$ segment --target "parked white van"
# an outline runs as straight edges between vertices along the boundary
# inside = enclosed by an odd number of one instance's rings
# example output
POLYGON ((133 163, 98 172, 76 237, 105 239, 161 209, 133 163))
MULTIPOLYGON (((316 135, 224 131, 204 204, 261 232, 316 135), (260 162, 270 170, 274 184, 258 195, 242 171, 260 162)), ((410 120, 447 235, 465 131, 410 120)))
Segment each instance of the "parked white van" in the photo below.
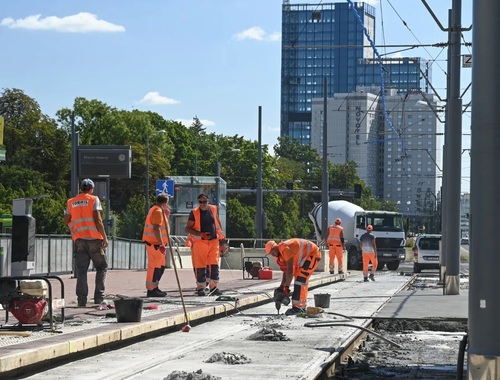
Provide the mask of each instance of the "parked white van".
POLYGON ((422 269, 440 269, 441 241, 441 234, 424 234, 418 236, 416 240, 413 248, 414 258, 414 273, 420 273, 422 269))

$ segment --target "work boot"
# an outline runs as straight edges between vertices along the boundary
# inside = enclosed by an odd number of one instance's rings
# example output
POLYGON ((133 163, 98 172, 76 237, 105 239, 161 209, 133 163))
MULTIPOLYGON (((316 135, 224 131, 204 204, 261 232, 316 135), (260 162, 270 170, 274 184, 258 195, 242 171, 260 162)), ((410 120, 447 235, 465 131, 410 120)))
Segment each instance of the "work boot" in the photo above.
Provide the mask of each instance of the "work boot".
POLYGON ((305 310, 302 308, 297 307, 293 306, 292 308, 288 309, 285 313, 286 316, 296 315, 301 313, 305 313, 305 310))
POLYGON ((147 297, 166 297, 166 292, 162 292, 159 288, 155 288, 151 290, 148 290, 147 293, 147 297))
POLYGON ((334 273, 334 271, 329 271, 329 272, 332 276, 334 273))
POLYGON ((78 301, 78 306, 81 307, 86 307, 87 299, 81 298, 79 298, 78 301))
POLYGON ((216 287, 212 289, 211 290, 209 294, 211 296, 221 296, 223 293, 216 287))
POLYGON ((206 296, 205 289, 206 288, 201 288, 197 289, 197 296, 206 296))
POLYGON ((375 281, 375 279, 374 274, 370 274, 369 276, 370 280, 375 281))
POLYGON ((338 273, 339 275, 343 275, 344 273, 341 269, 338 273))
POLYGON ((364 282, 369 282, 368 277, 364 277, 364 282))

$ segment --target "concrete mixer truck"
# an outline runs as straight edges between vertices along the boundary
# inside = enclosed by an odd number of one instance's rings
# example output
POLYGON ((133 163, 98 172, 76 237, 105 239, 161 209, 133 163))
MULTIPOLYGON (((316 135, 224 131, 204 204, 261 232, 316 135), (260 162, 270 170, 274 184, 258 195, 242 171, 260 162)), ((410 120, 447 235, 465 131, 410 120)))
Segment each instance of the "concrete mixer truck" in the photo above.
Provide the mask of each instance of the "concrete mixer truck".
MULTIPOLYGON (((328 205, 328 225, 332 224, 336 218, 341 218, 344 231, 345 246, 348 253, 348 269, 361 269, 362 265, 362 256, 359 246, 359 237, 366 232, 367 225, 371 224, 373 227, 373 234, 376 238, 378 265, 377 269, 382 270, 385 264, 389 270, 397 270, 400 263, 404 261, 406 255, 405 248, 405 236, 402 213, 383 211, 366 211, 358 205, 342 200, 330 201, 328 205)), ((321 228, 322 224, 322 206, 319 202, 314 207, 309 214, 309 216, 313 223, 318 241, 323 240, 321 228)))

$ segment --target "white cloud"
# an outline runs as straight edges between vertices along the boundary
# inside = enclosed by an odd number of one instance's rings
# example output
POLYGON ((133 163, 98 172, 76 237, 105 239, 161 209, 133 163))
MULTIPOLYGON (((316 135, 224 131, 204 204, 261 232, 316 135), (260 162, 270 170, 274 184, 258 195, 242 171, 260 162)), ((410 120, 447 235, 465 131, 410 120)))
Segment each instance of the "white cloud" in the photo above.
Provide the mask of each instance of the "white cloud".
POLYGON ((272 41, 272 42, 281 40, 281 33, 276 32, 269 34, 265 32, 265 30, 258 26, 254 26, 234 35, 233 34, 233 39, 238 41, 247 40, 268 41, 272 41))
POLYGON ((160 95, 159 92, 148 92, 139 102, 139 104, 152 105, 163 105, 168 104, 168 105, 181 103, 180 102, 180 101, 160 95))
MULTIPOLYGON (((193 119, 175 119, 175 121, 180 123, 187 127, 190 127, 193 123, 193 119)), ((202 123, 204 127, 212 127, 216 125, 217 124, 213 121, 205 119, 199 119, 201 123, 202 123)))
POLYGON ((63 17, 51 16, 42 18, 40 14, 29 16, 23 19, 3 18, 0 25, 15 29, 44 30, 51 30, 59 32, 79 33, 92 32, 125 32, 125 27, 108 22, 103 20, 99 20, 95 14, 84 12, 77 13, 79 14, 63 17))

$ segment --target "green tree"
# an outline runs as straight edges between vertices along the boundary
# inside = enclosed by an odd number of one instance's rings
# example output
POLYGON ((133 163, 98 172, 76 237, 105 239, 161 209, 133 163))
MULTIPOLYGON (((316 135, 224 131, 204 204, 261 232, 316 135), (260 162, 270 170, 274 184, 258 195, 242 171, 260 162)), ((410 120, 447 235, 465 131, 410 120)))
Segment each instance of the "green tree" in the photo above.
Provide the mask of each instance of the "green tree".
POLYGON ((6 152, 6 159, 5 164, 10 167, 16 166, 31 169, 43 173, 43 179, 57 188, 66 185, 65 179, 70 169, 70 164, 67 158, 70 151, 69 145, 64 132, 57 128, 57 123, 52 119, 42 113, 37 102, 18 89, 5 89, 0 98, 0 115, 4 117, 5 122, 4 141, 6 152))
POLYGON ((121 213, 119 219, 117 223, 117 228, 119 236, 128 238, 133 239, 141 240, 142 236, 145 218, 144 214, 145 206, 145 202, 143 197, 139 196, 133 196, 130 200, 126 207, 121 213), (140 223, 138 224, 138 220, 140 223))

